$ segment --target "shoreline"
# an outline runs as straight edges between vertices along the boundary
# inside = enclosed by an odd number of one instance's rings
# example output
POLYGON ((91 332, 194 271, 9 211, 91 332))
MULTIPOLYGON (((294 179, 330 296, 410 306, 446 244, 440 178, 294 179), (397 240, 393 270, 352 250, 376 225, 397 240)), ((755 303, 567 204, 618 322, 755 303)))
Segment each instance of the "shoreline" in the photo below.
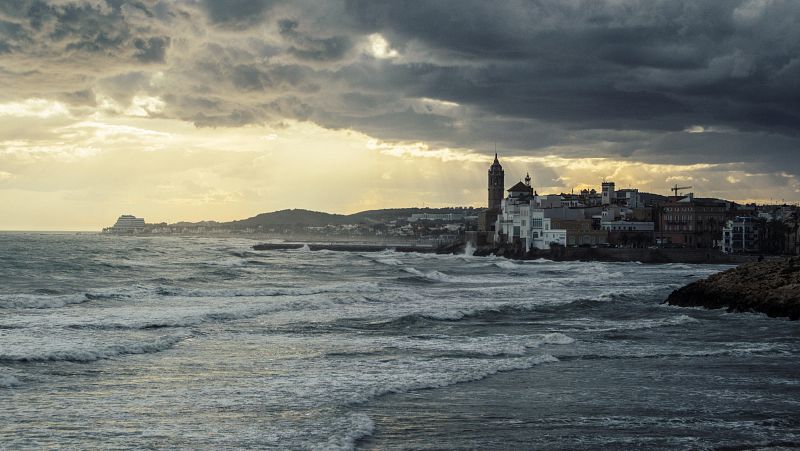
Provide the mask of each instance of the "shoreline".
MULTIPOLYGON (((736 265, 756 261, 760 258, 771 261, 784 259, 780 256, 767 256, 727 254, 711 249, 647 248, 556 248, 545 250, 533 250, 526 253, 516 252, 510 249, 484 246, 475 249, 471 256, 493 256, 504 257, 511 260, 530 260, 545 259, 555 261, 582 261, 660 263, 715 264, 729 264, 736 265)), ((344 252, 379 252, 386 251, 447 254, 457 255, 466 253, 466 247, 462 242, 446 246, 437 246, 425 244, 408 245, 404 244, 352 243, 337 243, 299 242, 283 243, 262 243, 251 246, 255 250, 265 251, 284 250, 299 250, 307 247, 309 251, 319 251, 324 250, 344 252)))
POLYGON ((439 249, 431 245, 399 245, 377 244, 353 243, 309 243, 263 243, 252 246, 253 250, 299 250, 306 248, 310 251, 320 251, 325 250, 341 252, 380 252, 388 250, 392 250, 400 252, 436 253, 439 249))
POLYGON ((532 250, 528 252, 519 252, 509 248, 493 248, 483 247, 476 250, 475 255, 495 255, 517 260, 525 260, 546 259, 556 261, 590 261, 615 262, 668 263, 705 264, 729 264, 736 265, 744 263, 760 261, 758 259, 771 260, 783 260, 784 256, 770 256, 731 254, 726 254, 716 249, 688 248, 604 248, 556 247, 544 250, 532 250))

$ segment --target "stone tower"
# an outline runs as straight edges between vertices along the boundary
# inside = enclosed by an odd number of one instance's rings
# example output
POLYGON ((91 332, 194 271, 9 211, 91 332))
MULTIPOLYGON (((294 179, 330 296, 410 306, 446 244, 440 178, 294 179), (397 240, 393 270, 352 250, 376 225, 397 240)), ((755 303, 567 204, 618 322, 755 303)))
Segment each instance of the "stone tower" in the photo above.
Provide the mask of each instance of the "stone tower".
POLYGON ((504 190, 504 171, 498 160, 497 154, 495 154, 495 159, 488 172, 488 209, 499 209, 503 198, 504 190))

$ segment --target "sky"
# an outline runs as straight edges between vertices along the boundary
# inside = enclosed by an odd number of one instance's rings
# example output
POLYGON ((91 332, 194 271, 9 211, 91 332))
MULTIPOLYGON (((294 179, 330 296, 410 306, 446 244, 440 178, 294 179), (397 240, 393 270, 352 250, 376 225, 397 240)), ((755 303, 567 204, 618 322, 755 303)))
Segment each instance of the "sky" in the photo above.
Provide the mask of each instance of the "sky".
POLYGON ((761 202, 800 202, 800 2, 774 0, 560 1, 238 0, 0 0, 0 230, 94 230, 111 225, 120 214, 134 214, 152 222, 231 220, 289 207, 341 213, 388 207, 486 206, 486 171, 497 150, 510 186, 530 172, 540 194, 599 187, 602 180, 665 195, 673 184, 691 187, 698 196, 761 202))

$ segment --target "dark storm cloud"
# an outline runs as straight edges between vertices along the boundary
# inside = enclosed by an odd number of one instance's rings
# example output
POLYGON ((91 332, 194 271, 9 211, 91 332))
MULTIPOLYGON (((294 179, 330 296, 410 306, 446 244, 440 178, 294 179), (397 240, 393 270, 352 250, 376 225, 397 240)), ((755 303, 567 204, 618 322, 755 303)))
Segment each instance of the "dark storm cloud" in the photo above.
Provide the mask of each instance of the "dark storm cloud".
POLYGON ((143 39, 137 38, 133 40, 134 47, 138 50, 134 55, 136 59, 144 63, 160 62, 164 62, 165 54, 170 42, 170 37, 152 37, 147 39, 143 39))
POLYGON ((287 50, 293 55, 301 59, 305 60, 328 61, 341 59, 352 47, 350 40, 346 37, 338 36, 322 39, 313 37, 307 34, 298 31, 299 22, 292 20, 285 19, 278 22, 280 35, 293 44, 287 50))
POLYGON ((747 11, 748 3, 716 2, 623 2, 608 6, 600 3, 522 2, 499 5, 487 2, 430 2, 410 9, 400 2, 350 1, 347 8, 367 31, 378 31, 402 43, 420 41, 434 51, 443 62, 455 57, 455 63, 442 63, 431 83, 423 86, 429 95, 483 107, 490 111, 560 123, 576 122, 578 127, 614 127, 615 120, 623 127, 662 129, 712 121, 737 122, 742 128, 771 126, 792 134, 797 129, 800 89, 780 73, 789 69, 800 49, 797 32, 788 17, 798 18, 797 4, 752 2, 754 11, 747 11), (642 119, 639 124, 630 124, 630 118, 642 119))
POLYGON ((231 27, 246 27, 255 25, 261 23, 269 11, 277 4, 283 3, 279 0, 202 0, 201 4, 206 11, 210 20, 213 24, 231 27))
POLYGON ((294 119, 309 120, 330 128, 352 128, 382 139, 424 141, 437 145, 487 150, 497 146, 514 155, 548 154, 620 157, 652 162, 749 162, 770 169, 800 172, 800 26, 800 5, 792 1, 525 1, 440 0, 433 2, 342 0, 329 2, 256 0, 147 1, 61 0, 52 2, 28 1, 0 3, 0 80, 10 87, 3 97, 53 94, 67 99, 71 93, 92 93, 126 101, 137 95, 160 96, 166 103, 164 114, 206 126, 234 126, 294 119))

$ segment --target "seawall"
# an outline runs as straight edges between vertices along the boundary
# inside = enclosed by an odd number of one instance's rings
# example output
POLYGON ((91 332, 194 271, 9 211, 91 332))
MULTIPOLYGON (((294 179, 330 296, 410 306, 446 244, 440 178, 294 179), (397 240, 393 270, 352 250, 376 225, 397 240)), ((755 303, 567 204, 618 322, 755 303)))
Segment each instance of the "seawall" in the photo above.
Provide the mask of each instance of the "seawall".
MULTIPOLYGON (((615 262, 638 261, 644 263, 678 263, 739 264, 758 260, 759 256, 749 255, 726 254, 714 249, 668 248, 606 248, 560 247, 542 250, 534 250, 527 252, 516 252, 512 249, 493 247, 479 247, 475 255, 492 255, 504 256, 508 258, 525 260, 542 258, 557 261, 606 261, 615 262)), ((767 257, 773 259, 780 257, 767 257)))
POLYGON ((387 250, 393 250, 399 252, 435 253, 441 249, 428 245, 416 245, 412 246, 404 245, 378 244, 346 243, 265 243, 252 246, 254 250, 298 250, 307 246, 310 251, 316 251, 325 250, 349 252, 379 252, 387 250))

